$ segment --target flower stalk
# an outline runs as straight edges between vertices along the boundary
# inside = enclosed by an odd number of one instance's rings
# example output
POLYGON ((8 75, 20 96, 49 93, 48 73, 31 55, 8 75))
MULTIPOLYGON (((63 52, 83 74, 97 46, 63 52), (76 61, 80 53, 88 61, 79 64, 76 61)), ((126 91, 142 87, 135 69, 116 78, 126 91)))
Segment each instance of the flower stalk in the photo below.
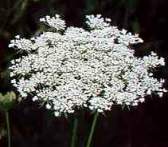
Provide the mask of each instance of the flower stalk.
POLYGON ((8 147, 11 147, 11 137, 10 126, 9 115, 9 111, 5 111, 6 124, 7 130, 7 137, 8 143, 8 147))
POLYGON ((92 123, 91 128, 87 142, 86 147, 90 147, 93 136, 95 128, 97 121, 98 116, 98 112, 96 111, 94 114, 93 122, 92 123))
POLYGON ((1 110, 3 111, 5 115, 6 123, 7 135, 8 147, 11 147, 11 136, 10 125, 9 114, 10 108, 11 110, 14 105, 16 101, 16 95, 12 90, 11 92, 7 92, 4 96, 1 92, 0 95, 0 110, 1 110))
POLYGON ((72 137, 71 142, 71 147, 75 147, 77 138, 77 131, 78 123, 78 119, 79 118, 75 117, 73 123, 72 137))

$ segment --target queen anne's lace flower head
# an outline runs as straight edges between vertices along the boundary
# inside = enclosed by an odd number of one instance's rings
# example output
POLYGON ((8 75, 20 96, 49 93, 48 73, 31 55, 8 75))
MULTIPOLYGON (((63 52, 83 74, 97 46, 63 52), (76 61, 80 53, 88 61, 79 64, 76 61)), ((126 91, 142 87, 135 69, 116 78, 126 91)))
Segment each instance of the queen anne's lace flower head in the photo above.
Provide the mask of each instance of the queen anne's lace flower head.
POLYGON ((63 30, 64 30, 66 26, 64 20, 63 21, 57 13, 55 16, 55 17, 46 16, 46 17, 40 19, 40 22, 42 22, 51 27, 52 27, 58 31, 63 30))
POLYGON ((45 103, 47 109, 53 110, 56 116, 67 113, 72 113, 79 108, 86 107, 94 111, 103 112, 106 110, 110 110, 113 104, 130 105, 136 105, 140 102, 144 102, 144 96, 149 95, 154 92, 161 97, 166 90, 162 86, 164 82, 164 79, 158 80, 156 79, 151 72, 153 68, 165 64, 164 59, 158 57, 153 51, 149 56, 145 56, 142 58, 134 56, 134 50, 130 49, 130 44, 134 44, 143 42, 141 38, 139 38, 137 34, 133 35, 125 30, 120 30, 116 27, 110 25, 110 19, 104 19, 99 15, 95 16, 91 15, 85 17, 87 18, 86 23, 90 29, 86 30, 82 28, 72 27, 66 27, 64 22, 58 14, 54 17, 45 16, 45 18, 41 18, 40 21, 57 30, 54 32, 44 32, 40 35, 30 39, 20 38, 20 36, 16 36, 16 39, 11 41, 8 47, 13 47, 17 49, 25 51, 28 54, 11 61, 11 65, 10 67, 13 87, 14 85, 22 97, 26 97, 30 94, 33 95, 33 101, 37 100, 45 103))

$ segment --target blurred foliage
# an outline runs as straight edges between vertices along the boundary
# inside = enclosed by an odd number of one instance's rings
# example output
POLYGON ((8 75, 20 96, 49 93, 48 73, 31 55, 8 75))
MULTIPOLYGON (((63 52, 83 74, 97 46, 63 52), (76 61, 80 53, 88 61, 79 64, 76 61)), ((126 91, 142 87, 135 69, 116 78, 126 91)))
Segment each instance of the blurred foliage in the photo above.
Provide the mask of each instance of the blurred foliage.
POLYGON ((6 136, 6 130, 3 126, 3 128, 0 128, 0 139, 2 139, 2 137, 6 136))
MULTIPOLYGON (((120 10, 123 9, 122 11, 126 14, 125 15, 123 19, 128 19, 135 10, 138 2, 138 0, 105 0, 107 1, 102 0, 96 1, 98 0, 83 0, 79 1, 79 2, 75 0, 71 2, 72 1, 60 0, 8 0, 4 1, 0 1, 0 36, 2 36, 8 39, 9 37, 10 39, 14 32, 14 34, 24 34, 29 35, 34 33, 34 31, 38 30, 38 26, 36 23, 41 15, 52 15, 56 13, 60 13, 64 15, 68 15, 69 10, 67 9, 71 9, 73 3, 75 9, 77 10, 80 15, 86 14, 97 13, 105 13, 107 12, 103 10, 103 7, 108 7, 107 5, 111 6, 111 8, 114 8, 114 13, 120 13, 120 10), (79 6, 81 2, 81 9, 79 6)), ((130 22, 134 24, 135 20, 137 25, 138 24, 138 20, 136 17, 130 22)), ((72 20, 74 16, 72 14, 71 18, 72 20)), ((69 12, 73 14, 73 9, 72 12, 69 12)))
POLYGON ((0 109, 4 111, 8 111, 12 108, 15 103, 16 99, 16 94, 13 92, 8 92, 4 95, 0 93, 0 109))

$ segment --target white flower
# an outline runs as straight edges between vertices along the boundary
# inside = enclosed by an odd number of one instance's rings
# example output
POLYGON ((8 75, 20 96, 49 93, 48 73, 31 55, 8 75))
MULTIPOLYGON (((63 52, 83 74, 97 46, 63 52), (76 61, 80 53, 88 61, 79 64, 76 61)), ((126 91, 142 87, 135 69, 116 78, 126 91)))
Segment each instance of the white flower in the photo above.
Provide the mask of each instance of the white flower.
POLYGON ((134 50, 130 49, 130 44, 142 43, 142 39, 136 34, 134 35, 124 30, 119 30, 117 27, 109 25, 111 20, 102 18, 101 15, 93 16, 94 15, 87 16, 86 24, 91 28, 87 30, 71 26, 66 28, 64 20, 62 20, 58 14, 54 17, 47 16, 39 20, 45 23, 49 26, 55 28, 57 32, 44 32, 40 35, 29 39, 20 38, 20 36, 16 36, 16 39, 11 41, 8 47, 14 47, 20 50, 25 51, 27 55, 11 61, 11 65, 9 68, 11 71, 11 82, 17 89, 24 98, 29 94, 33 95, 33 101, 39 100, 37 101, 45 102, 46 108, 54 111, 55 116, 60 116, 61 114, 72 113, 77 109, 85 107, 89 108, 92 111, 97 111, 101 113, 107 110, 110 110, 113 104, 129 105, 136 106, 140 102, 144 102, 144 97, 153 93, 154 92, 161 97, 166 90, 162 87, 165 80, 158 80, 153 77, 152 69, 161 65, 165 65, 164 59, 158 57, 156 53, 152 52, 149 56, 145 56, 142 58, 134 56, 134 50))
POLYGON ((49 109, 51 109, 51 105, 50 104, 46 104, 46 108, 49 109))
POLYGON ((64 20, 63 21, 60 17, 60 15, 56 14, 55 17, 45 16, 47 17, 41 18, 40 17, 40 21, 47 24, 49 26, 55 28, 58 32, 60 30, 64 30, 66 26, 64 20))

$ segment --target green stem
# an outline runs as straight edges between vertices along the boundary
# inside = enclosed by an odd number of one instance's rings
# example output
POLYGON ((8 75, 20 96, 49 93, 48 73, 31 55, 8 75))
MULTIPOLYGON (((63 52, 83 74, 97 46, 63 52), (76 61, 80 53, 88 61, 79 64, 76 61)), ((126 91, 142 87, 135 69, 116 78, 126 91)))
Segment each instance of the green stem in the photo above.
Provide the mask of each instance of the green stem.
POLYGON ((6 123, 7 130, 8 142, 8 147, 11 147, 11 138, 10 127, 9 116, 9 112, 7 111, 5 111, 6 123))
POLYGON ((76 116, 74 119, 73 125, 72 136, 71 143, 71 147, 75 147, 76 142, 77 138, 77 130, 78 122, 78 118, 76 116))
POLYGON ((92 124, 91 128, 87 142, 86 147, 90 147, 93 135, 95 128, 98 116, 98 112, 95 112, 92 124))

